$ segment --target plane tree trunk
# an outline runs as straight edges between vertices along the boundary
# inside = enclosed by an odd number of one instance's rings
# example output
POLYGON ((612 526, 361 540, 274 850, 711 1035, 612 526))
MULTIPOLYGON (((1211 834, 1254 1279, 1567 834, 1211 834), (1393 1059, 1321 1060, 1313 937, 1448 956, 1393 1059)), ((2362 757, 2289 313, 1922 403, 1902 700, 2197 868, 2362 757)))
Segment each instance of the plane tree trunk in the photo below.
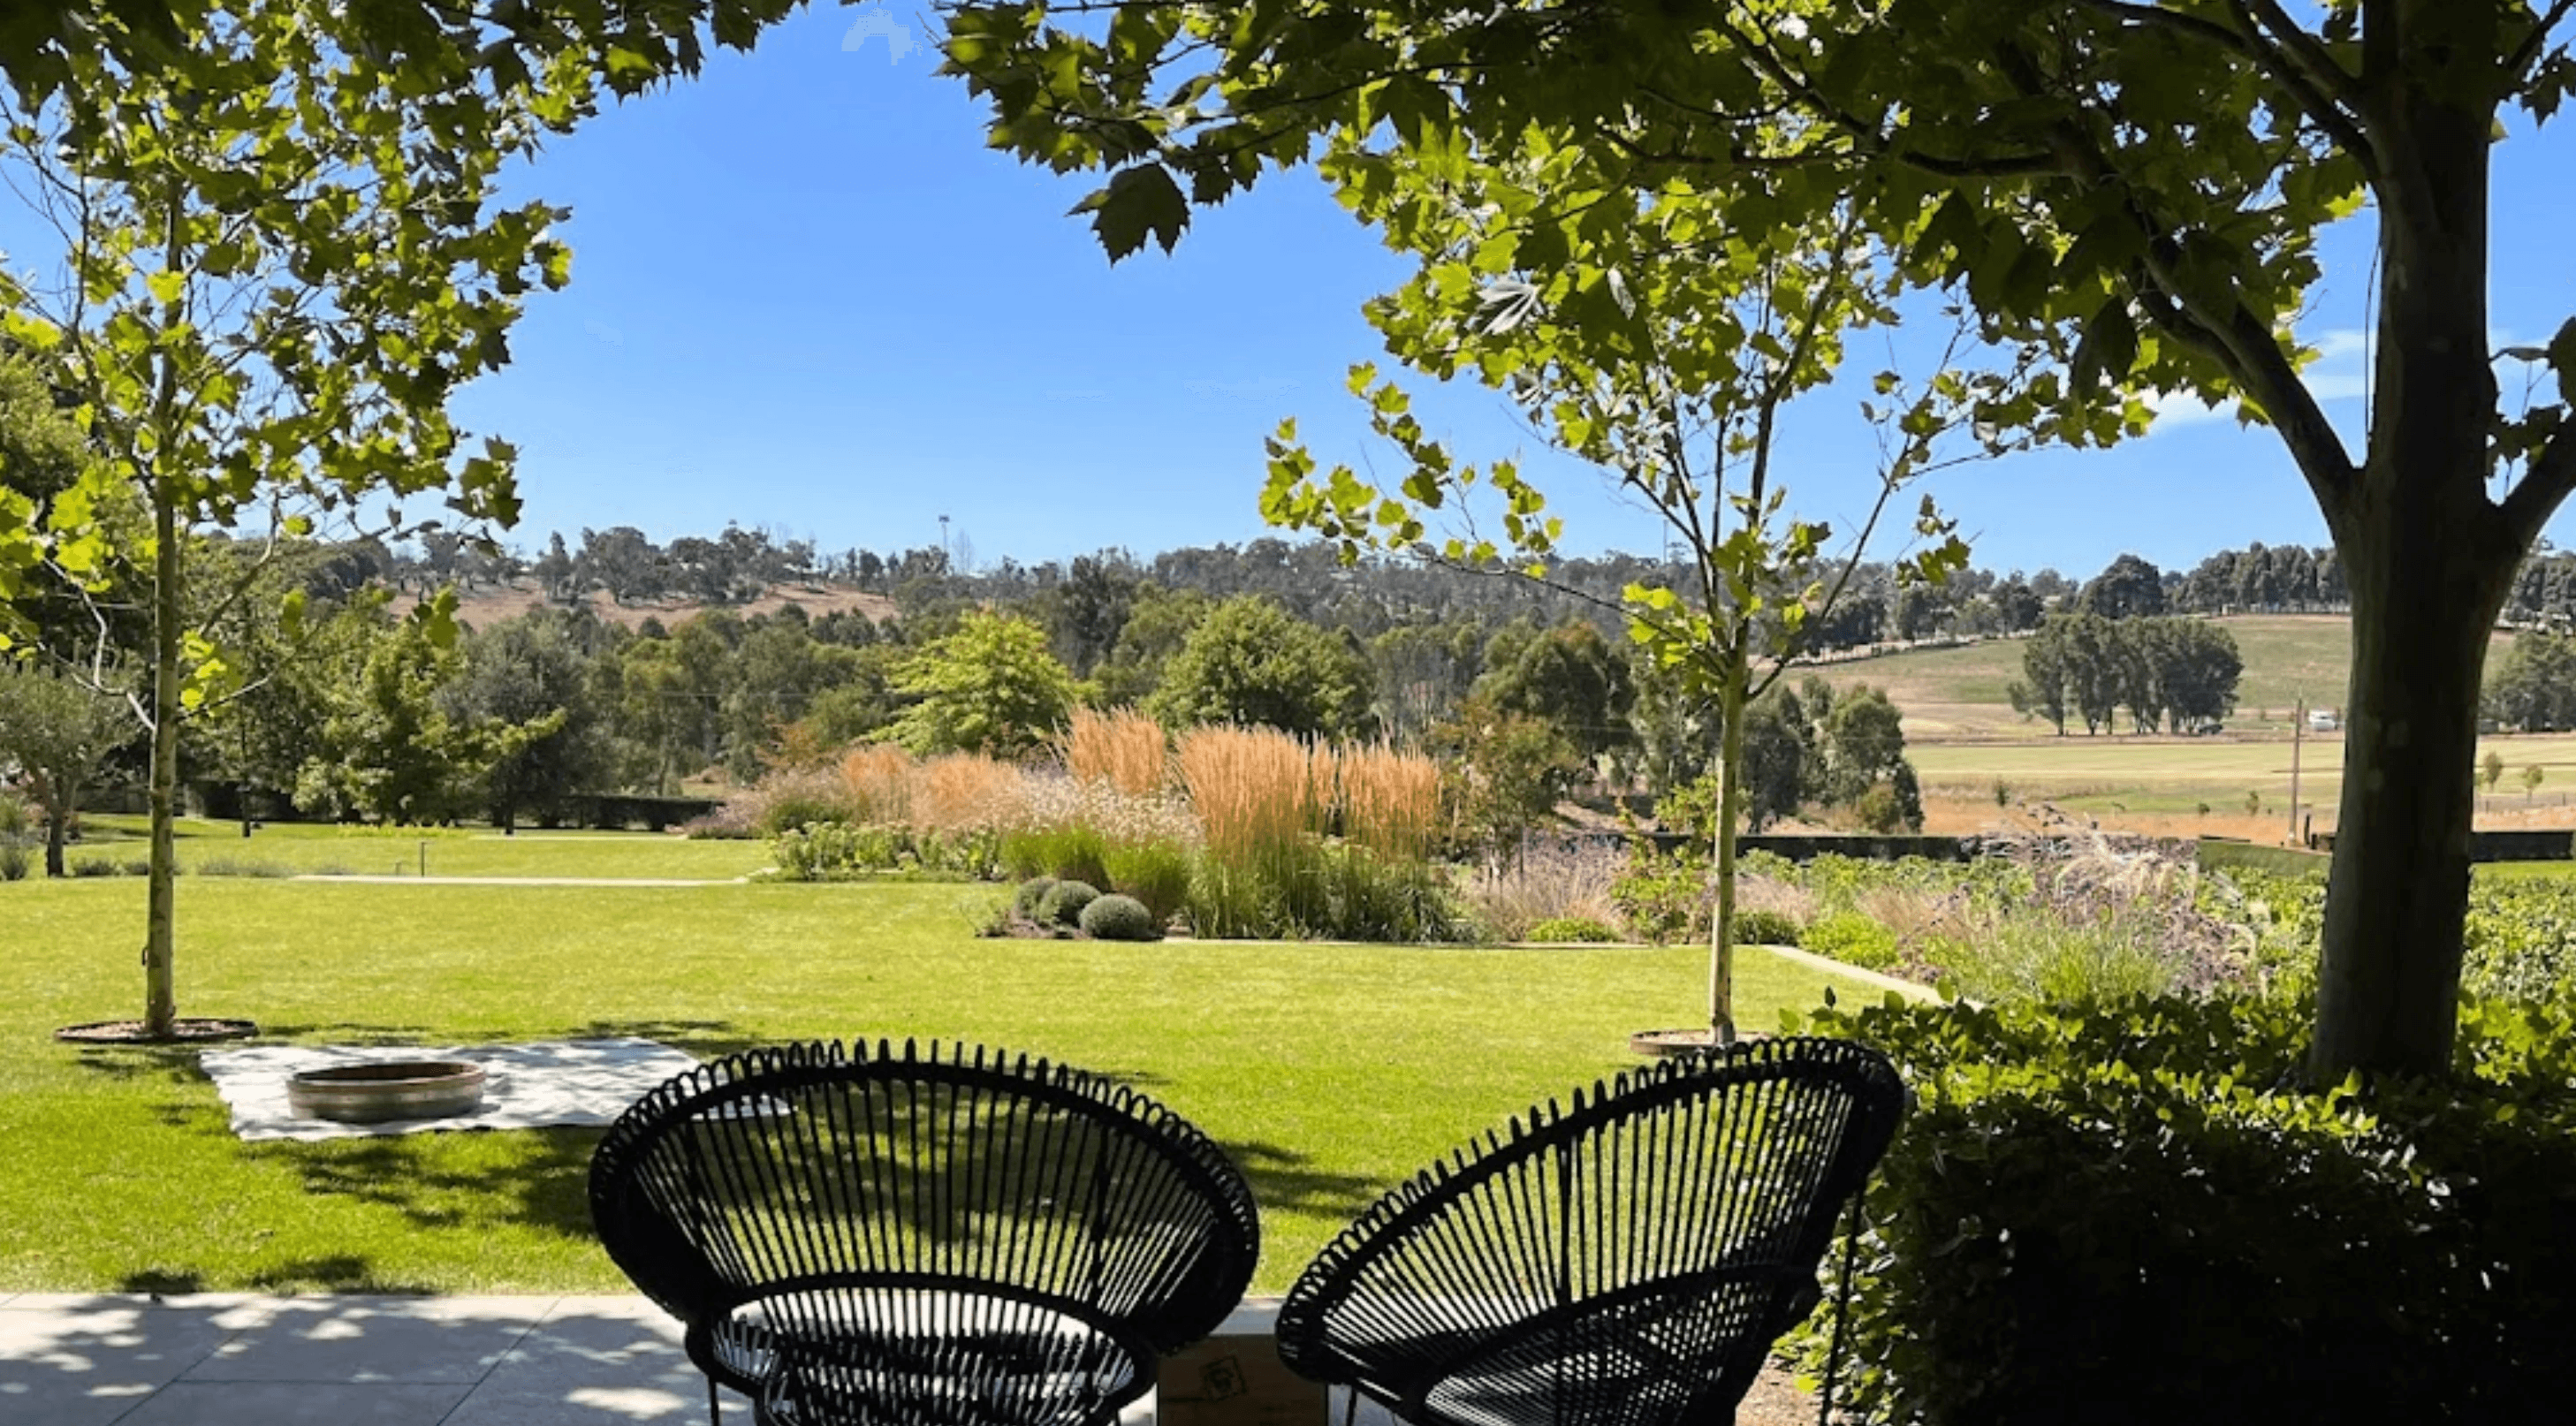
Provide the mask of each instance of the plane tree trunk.
POLYGON ((2489 636, 2536 524, 2487 498, 2491 433, 2498 405, 2486 319, 2489 113, 2425 94, 2392 105, 2381 135, 2413 168, 2382 203, 2378 324, 2368 458, 2325 508, 2351 594, 2353 641, 2340 812, 2327 900, 2312 1074, 2330 1082, 2352 1071, 2441 1074, 2450 1068, 2462 967, 2481 679, 2489 636))

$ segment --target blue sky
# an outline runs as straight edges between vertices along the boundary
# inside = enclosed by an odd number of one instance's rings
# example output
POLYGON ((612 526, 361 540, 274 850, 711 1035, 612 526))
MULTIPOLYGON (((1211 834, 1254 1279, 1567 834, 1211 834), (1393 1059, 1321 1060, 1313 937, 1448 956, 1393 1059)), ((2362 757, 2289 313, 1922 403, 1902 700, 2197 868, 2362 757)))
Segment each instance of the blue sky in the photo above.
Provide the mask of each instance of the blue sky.
MULTIPOLYGON (((575 279, 565 292, 535 295, 513 341, 515 364, 462 393, 462 422, 520 446, 525 515, 511 542, 535 547, 549 530, 631 523, 661 541, 738 521, 839 550, 936 544, 943 514, 980 562, 1055 560, 1117 544, 1139 551, 1258 537, 1263 434, 1294 415, 1323 459, 1388 463, 1342 384, 1348 365, 1380 355, 1358 307, 1406 271, 1306 173, 1278 177, 1200 220, 1171 257, 1151 249, 1112 268, 1070 206, 1090 184, 1025 167, 984 147, 981 111, 957 81, 936 78, 923 16, 899 2, 806 11, 770 32, 753 55, 717 54, 698 80, 610 108, 517 176, 518 190, 570 206, 575 279)), ((2170 566, 2249 541, 2324 543, 2324 527, 2275 436, 2190 410, 2113 451, 2037 453, 1945 473, 1931 487, 1989 567, 2093 572, 2124 550, 2170 566)), ((2576 195, 2561 137, 2510 141, 2498 156, 2494 321, 2503 340, 2543 341, 2576 306, 2576 267, 2563 261, 2576 195)), ((1576 549, 1653 547, 1649 517, 1604 499, 1600 474, 1546 454, 1494 394, 1471 386, 1425 399, 1424 420, 1469 460, 1520 452, 1543 477, 1576 549)), ((2327 274, 2302 333, 2329 353, 2313 372, 2338 425, 2358 444, 2368 232, 2357 222, 2327 235, 2327 274)), ((1871 448, 1848 393, 1825 393, 1794 412, 1783 463, 1799 511, 1847 520, 1869 484, 1871 448)))

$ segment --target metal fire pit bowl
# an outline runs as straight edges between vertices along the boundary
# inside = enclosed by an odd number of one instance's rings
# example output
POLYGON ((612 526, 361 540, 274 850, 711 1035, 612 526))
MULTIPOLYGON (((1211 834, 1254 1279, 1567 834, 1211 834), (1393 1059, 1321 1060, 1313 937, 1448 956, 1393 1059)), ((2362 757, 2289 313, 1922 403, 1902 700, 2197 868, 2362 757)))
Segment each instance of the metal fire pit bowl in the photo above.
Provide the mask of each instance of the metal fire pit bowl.
POLYGON ((472 1113, 480 1106, 487 1075, 483 1067, 472 1062, 424 1060, 350 1064, 300 1072, 291 1077, 288 1087, 289 1103, 296 1116, 359 1123, 451 1117, 472 1113))

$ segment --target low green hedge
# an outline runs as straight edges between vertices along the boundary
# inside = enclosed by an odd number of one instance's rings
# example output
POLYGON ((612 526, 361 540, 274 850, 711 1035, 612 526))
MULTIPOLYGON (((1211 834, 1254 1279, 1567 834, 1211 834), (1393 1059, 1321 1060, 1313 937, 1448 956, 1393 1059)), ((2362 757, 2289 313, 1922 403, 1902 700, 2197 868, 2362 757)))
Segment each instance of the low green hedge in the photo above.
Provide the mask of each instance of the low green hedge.
MULTIPOLYGON (((2564 1419, 2576 1392, 2576 1014, 2563 1005, 2477 1001, 2466 1008, 2451 1081, 2303 1089, 2299 1076, 2313 1011, 2290 1001, 2216 997, 2099 1003, 2082 1009, 2023 1004, 1828 1010, 1796 1027, 1875 1043, 1896 1059, 1918 1102, 1872 1184, 1845 1390, 1867 1420, 1990 1426, 2049 1423, 2530 1422, 2564 1419)), ((1805 1350, 1819 1356, 1828 1313, 1808 1324, 1805 1350)))
POLYGON ((1902 953, 1895 932, 1862 913, 1846 911, 1823 916, 1797 933, 1796 944, 1804 949, 1853 966, 1876 971, 1888 970, 1897 964, 1902 953))

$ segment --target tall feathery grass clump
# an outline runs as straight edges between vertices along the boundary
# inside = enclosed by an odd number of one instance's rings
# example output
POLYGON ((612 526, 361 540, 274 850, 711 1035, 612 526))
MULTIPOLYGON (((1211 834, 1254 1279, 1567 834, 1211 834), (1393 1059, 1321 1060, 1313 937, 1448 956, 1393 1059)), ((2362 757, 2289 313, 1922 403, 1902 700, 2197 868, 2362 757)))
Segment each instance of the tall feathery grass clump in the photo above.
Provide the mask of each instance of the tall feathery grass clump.
POLYGON ((1104 782, 1128 797, 1149 798, 1161 796, 1169 786, 1171 769, 1170 750, 1164 729, 1154 720, 1131 710, 1102 713, 1086 708, 1076 708, 1063 741, 1065 766, 1075 781, 1082 783, 1104 782))
POLYGON ((852 821, 865 824, 911 825, 912 795, 919 768, 915 759, 903 749, 892 745, 879 744, 858 746, 843 757, 839 769, 852 821))
POLYGON ((1025 818, 1028 801, 1028 779, 1018 766, 979 754, 953 753, 937 757, 918 765, 911 798, 913 823, 926 831, 997 833, 1019 824, 1025 818))
POLYGON ((1338 798, 1344 833, 1349 839, 1385 856, 1426 859, 1440 825, 1441 774, 1438 765, 1427 757, 1398 750, 1388 743, 1382 742, 1344 749, 1339 758, 1338 798))
POLYGON ((1182 735, 1177 759, 1181 780, 1203 828, 1205 847, 1189 902, 1193 928, 1206 937, 1304 936, 1405 941, 1447 938, 1454 928, 1443 879, 1426 858, 1438 808, 1438 772, 1425 760, 1384 747, 1344 749, 1264 728, 1206 727, 1182 735))
POLYGON ((1135 898, 1159 921, 1167 921, 1186 906, 1200 830, 1189 810, 1170 791, 1172 768, 1169 744, 1159 723, 1131 711, 1104 713, 1077 708, 1062 744, 1067 776, 1037 783, 1027 819, 1005 843, 1005 863, 1017 875, 1079 880, 1135 898))

